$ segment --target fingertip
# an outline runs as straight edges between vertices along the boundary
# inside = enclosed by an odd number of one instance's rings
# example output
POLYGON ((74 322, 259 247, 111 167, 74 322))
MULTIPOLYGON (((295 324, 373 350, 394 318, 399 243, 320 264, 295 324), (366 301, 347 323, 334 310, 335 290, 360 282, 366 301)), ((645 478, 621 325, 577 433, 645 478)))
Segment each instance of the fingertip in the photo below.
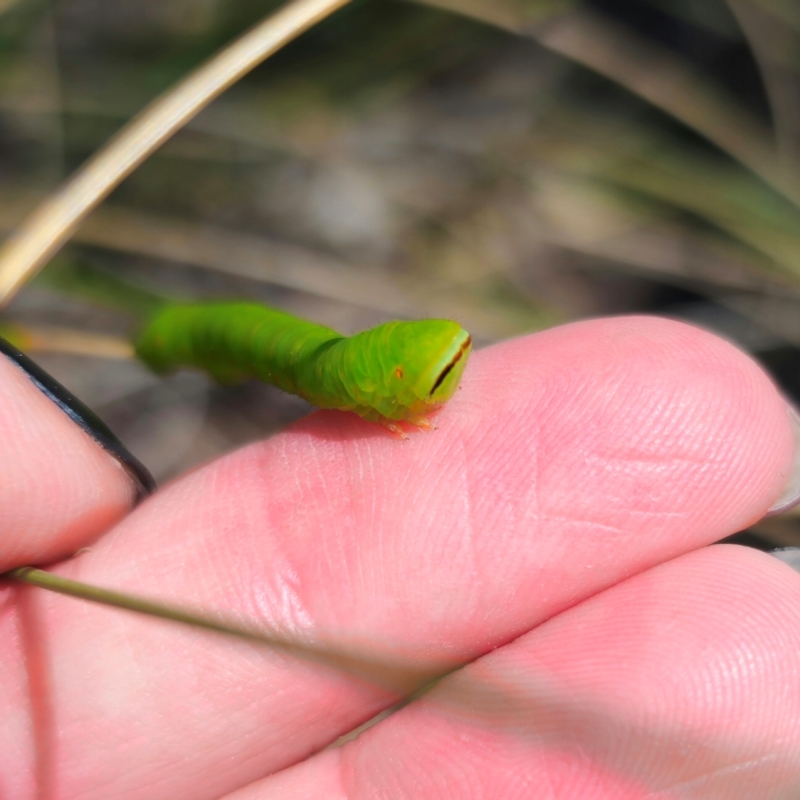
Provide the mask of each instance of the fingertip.
MULTIPOLYGON (((764 515, 786 488, 795 462, 795 441, 785 401, 768 375, 752 358, 718 336, 679 321, 641 316, 587 320, 513 340, 476 353, 465 377, 465 392, 454 401, 470 426, 494 437, 498 447, 475 436, 476 446, 501 461, 503 441, 536 448, 539 463, 562 480, 579 480, 589 503, 603 502, 586 482, 595 464, 650 462, 649 477, 664 476, 657 500, 664 504, 671 500, 676 511, 691 504, 703 515, 709 533, 719 538, 746 526, 764 515), (491 414, 491 432, 480 420, 491 414)), ((640 487, 638 504, 647 505, 640 487)))

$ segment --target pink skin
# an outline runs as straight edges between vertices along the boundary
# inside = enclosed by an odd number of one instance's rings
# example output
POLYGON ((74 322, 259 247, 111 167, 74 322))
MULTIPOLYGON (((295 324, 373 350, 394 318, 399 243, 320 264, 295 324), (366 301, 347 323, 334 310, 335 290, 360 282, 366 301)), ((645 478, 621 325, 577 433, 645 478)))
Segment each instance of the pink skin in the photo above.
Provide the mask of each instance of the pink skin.
POLYGON ((0 572, 21 564, 49 562, 69 555, 105 530, 128 513, 135 497, 135 491, 126 473, 113 458, 100 448, 75 425, 69 422, 62 411, 36 388, 21 369, 0 354, 0 464, 3 470, 0 485, 0 529, 2 536, 0 547, 0 572))
POLYGON ((93 541, 90 551, 58 566, 58 573, 80 580, 210 610, 408 669, 408 679, 472 662, 425 697, 342 748, 312 754, 395 701, 390 689, 275 653, 263 647, 30 589, 0 588, 0 754, 0 798, 58 798, 327 798, 331 800, 460 799, 794 798, 800 795, 800 576, 770 557, 735 547, 704 547, 761 517, 783 491, 792 462, 793 438, 784 402, 756 364, 721 340, 686 325, 645 317, 577 323, 474 353, 458 393, 437 418, 438 430, 400 442, 349 414, 318 412, 276 437, 201 468, 170 485, 95 542, 128 501, 116 467, 88 440, 79 442, 69 420, 55 417, 1 364, 0 386, 15 404, 14 445, 0 462, 19 486, 13 502, 4 507, 3 563, 42 562, 93 541), (21 475, 49 490, 29 490, 21 475))

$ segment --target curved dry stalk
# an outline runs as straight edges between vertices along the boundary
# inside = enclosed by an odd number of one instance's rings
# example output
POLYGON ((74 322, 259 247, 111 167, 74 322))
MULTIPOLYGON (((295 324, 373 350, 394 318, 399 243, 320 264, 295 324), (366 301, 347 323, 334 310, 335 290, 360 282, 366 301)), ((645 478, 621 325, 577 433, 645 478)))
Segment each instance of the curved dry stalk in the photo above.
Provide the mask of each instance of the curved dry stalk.
POLYGON ((759 7, 764 13, 768 13, 776 18, 781 20, 788 26, 800 32, 800 7, 792 0, 749 0, 755 5, 759 7))
POLYGON ((795 169, 800 161, 800 70, 796 55, 800 45, 800 32, 787 23, 785 18, 776 16, 777 10, 757 0, 727 0, 729 7, 738 21, 758 66, 770 104, 778 149, 788 168, 795 169))
POLYGON ((27 353, 58 353, 119 360, 134 359, 135 353, 132 344, 123 338, 57 326, 42 326, 0 322, 0 334, 14 345, 27 353))
POLYGON ((21 1, 19 0, 0 0, 0 15, 8 11, 15 6, 21 1))
POLYGON ((32 277, 63 244, 87 215, 128 175, 154 151, 223 91, 283 46, 352 0, 294 0, 246 33, 155 101, 127 125, 65 184, 45 201, 10 239, 0 253, 0 306, 7 304, 26 281, 32 277))
POLYGON ((800 173, 796 168, 788 170, 778 157, 770 132, 721 90, 666 49, 623 28, 607 18, 580 7, 571 0, 543 0, 530 8, 517 0, 415 0, 420 3, 456 12, 534 40, 544 47, 607 78, 660 109, 694 130, 754 172, 795 204, 800 206, 800 173))
MULTIPOLYGON (((617 142, 593 143, 581 135, 573 139, 562 129, 537 142, 536 155, 539 160, 565 170, 569 175, 595 179, 639 192, 655 200, 696 214, 769 259, 775 268, 796 279, 800 273, 800 241, 796 211, 788 204, 777 209, 770 201, 769 193, 765 194, 744 175, 724 170, 664 146, 658 151, 639 149, 633 139, 617 142)), ((781 281, 778 273, 771 276, 781 281)))

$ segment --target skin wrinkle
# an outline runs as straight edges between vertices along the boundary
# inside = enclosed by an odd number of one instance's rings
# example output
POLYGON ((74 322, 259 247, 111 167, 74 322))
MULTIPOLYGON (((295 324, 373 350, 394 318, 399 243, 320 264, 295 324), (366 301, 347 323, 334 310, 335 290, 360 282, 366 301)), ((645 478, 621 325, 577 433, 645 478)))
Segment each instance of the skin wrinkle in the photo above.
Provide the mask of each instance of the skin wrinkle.
POLYGON ((21 646, 27 674, 27 702, 31 713, 33 758, 33 779, 37 795, 48 800, 52 796, 56 785, 55 776, 56 759, 55 714, 50 664, 51 656, 41 614, 36 602, 35 591, 31 587, 19 586, 14 590, 17 597, 18 621, 21 638, 21 646))
MULTIPOLYGON (((519 530, 526 529, 529 536, 534 536, 539 523, 534 519, 529 519, 525 510, 528 504, 524 500, 521 504, 506 496, 502 488, 504 484, 502 476, 490 476, 496 480, 487 484, 484 470, 470 465, 465 459, 464 443, 458 442, 458 460, 455 465, 462 468, 465 477, 464 488, 466 504, 464 510, 465 530, 460 528, 459 533, 465 533, 469 537, 473 575, 477 565, 495 560, 497 552, 507 547, 514 547, 519 530), (482 545, 477 519, 480 514, 482 518, 480 526, 498 531, 488 547, 484 539, 482 545), (490 514, 484 515, 486 496, 491 498, 495 504, 490 514), (520 504, 523 508, 520 515, 520 504)), ((484 617, 489 618, 502 613, 503 600, 509 600, 514 587, 509 585, 504 592, 495 598, 492 607, 484 612, 484 617)), ((473 614, 480 614, 480 609, 471 605, 468 611, 473 614)), ((472 464, 483 464, 480 452, 472 464)), ((535 496, 535 486, 530 486, 529 491, 533 490, 535 496)), ((473 603, 478 602, 478 597, 474 597, 473 603)))
MULTIPOLYGON (((364 492, 363 487, 374 487, 378 473, 375 467, 375 454, 372 447, 368 446, 366 462, 368 467, 361 475, 362 479, 357 485, 350 481, 350 511, 353 519, 357 519, 357 506, 366 493, 369 511, 365 514, 368 525, 374 533, 374 541, 369 553, 357 557, 356 562, 360 586, 367 592, 371 591, 376 593, 385 592, 389 595, 395 593, 396 588, 391 577, 391 566, 395 561, 391 554, 394 546, 390 536, 387 540, 377 504, 388 504, 389 516, 401 515, 403 508, 396 510, 390 500, 381 490, 373 496, 371 492, 364 492), (384 553, 387 557, 375 559, 373 553, 384 553)), ((397 497, 404 497, 403 482, 397 487, 397 497)), ((364 463, 361 457, 361 449, 356 449, 356 456, 360 463, 364 463)))
MULTIPOLYGON (((299 579, 303 591, 307 593, 311 584, 318 582, 323 586, 328 582, 325 567, 329 564, 341 565, 341 578, 344 585, 352 585, 352 565, 343 555, 346 541, 351 530, 352 511, 354 499, 352 478, 348 473, 345 477, 345 485, 340 487, 338 483, 329 486, 325 479, 325 467, 329 463, 326 458, 314 461, 310 467, 314 476, 310 483, 319 487, 318 492, 309 497, 307 489, 303 486, 299 487, 299 492, 304 501, 310 503, 315 513, 311 518, 324 518, 327 528, 314 544, 321 552, 320 557, 315 559, 315 566, 311 574, 299 579)), ((342 444, 337 441, 318 445, 328 451, 341 450, 342 444)), ((309 605, 309 615, 313 620, 314 614, 313 607, 309 605)), ((293 553, 292 560, 297 559, 297 554, 293 553)), ((335 602, 335 598, 331 598, 331 602, 335 602)))
MULTIPOLYGON (((718 416, 722 417, 730 411, 730 404, 725 396, 721 396, 715 391, 710 398, 705 397, 704 385, 700 382, 692 385, 687 397, 684 401, 672 391, 656 400, 656 407, 648 415, 653 427, 659 429, 664 437, 674 437, 673 431, 676 427, 680 429, 684 427, 683 414, 683 406, 696 404, 698 395, 703 395, 706 402, 712 402, 717 410, 718 416), (669 396, 669 402, 665 401, 669 396)), ((645 430, 646 426, 642 426, 641 435, 650 437, 648 447, 650 451, 657 442, 652 440, 652 430, 645 430)), ((694 443, 691 436, 683 435, 682 440, 691 447, 694 443)), ((708 431, 703 431, 703 438, 707 437, 708 431)))
POLYGON ((687 516, 686 512, 679 512, 657 511, 646 509, 629 508, 628 513, 633 517, 643 517, 647 520, 661 519, 666 520, 683 519, 687 516))
MULTIPOLYGON (((216 559, 213 549, 213 545, 204 537, 197 545, 198 563, 201 569, 201 573, 212 577, 214 589, 213 594, 218 597, 222 596, 232 598, 242 596, 241 591, 244 588, 239 581, 226 580, 214 570, 216 559)), ((244 513, 249 517, 253 513, 248 510, 244 513)), ((213 480, 211 489, 213 493, 215 488, 213 480)))
MULTIPOLYGON (((779 756, 775 753, 768 753, 758 758, 719 767, 683 781, 674 783, 667 787, 647 795, 647 798, 669 798, 677 791, 704 787, 708 785, 710 779, 720 776, 726 776, 733 773, 738 774, 752 767, 779 761, 779 756)), ((718 800, 728 800, 728 794, 717 794, 718 800)), ((703 794, 704 800, 714 800, 711 795, 703 794)), ((730 791, 728 788, 724 788, 724 792, 730 791)))
POLYGON ((464 505, 464 516, 466 527, 462 548, 466 553, 465 559, 468 565, 467 573, 471 584, 476 580, 479 572, 477 568, 480 550, 476 533, 476 524, 474 503, 475 487, 471 484, 466 455, 462 441, 458 439, 450 443, 447 449, 445 463, 454 465, 464 476, 462 494, 464 505))
MULTIPOLYGON (((251 606, 256 613, 254 617, 271 630, 279 630, 282 635, 296 635, 303 639, 314 631, 314 619, 301 597, 299 576, 285 553, 280 551, 278 543, 274 543, 271 555, 275 568, 270 579, 259 584, 258 578, 250 582, 251 606)), ((249 615, 243 622, 252 619, 249 615)))
MULTIPOLYGON (((366 517, 374 532, 374 552, 383 553, 386 557, 378 559, 377 564, 373 558, 358 560, 361 579, 361 584, 366 590, 371 584, 374 590, 383 591, 393 598, 397 597, 397 587, 391 577, 392 567, 396 563, 398 554, 394 552, 396 547, 402 546, 402 543, 393 543, 391 535, 387 538, 380 512, 373 514, 371 510, 376 508, 375 503, 388 504, 388 516, 402 518, 404 510, 398 498, 407 501, 406 493, 402 491, 405 485, 405 478, 400 475, 401 484, 396 494, 398 501, 395 501, 379 488, 374 500, 370 501, 370 514, 366 517), (373 578, 367 577, 373 571, 373 578)), ((371 462, 367 486, 374 486, 377 473, 371 462)), ((414 497, 413 502, 419 502, 418 498, 414 497)))
POLYGON ((697 445, 683 430, 684 426, 683 421, 675 412, 658 414, 647 414, 646 419, 652 428, 647 425, 642 425, 627 444, 624 451, 617 453, 607 449, 596 457, 608 460, 609 464, 649 465, 654 464, 661 467, 665 462, 681 466, 697 466, 698 464, 719 463, 718 457, 709 457, 706 450, 708 443, 708 431, 702 431, 701 438, 704 454, 700 459, 693 453, 684 456, 673 452, 669 458, 654 458, 652 454, 659 444, 658 440, 681 441, 684 448, 693 451, 697 445), (653 427, 661 432, 659 437, 653 436, 653 427), (680 433, 680 437, 675 436, 676 427, 680 433), (644 442, 644 447, 639 443, 644 442))
MULTIPOLYGON (((264 579, 250 568, 246 573, 249 580, 241 582, 239 589, 251 594, 251 604, 257 619, 271 629, 276 629, 285 635, 299 635, 302 639, 313 632, 315 626, 313 614, 304 600, 299 574, 286 547, 286 540, 271 535, 268 540, 270 549, 269 561, 274 566, 268 579, 264 579)), ((249 551, 257 553, 265 546, 265 539, 259 533, 258 517, 250 512, 247 516, 253 523, 244 527, 251 531, 249 551)), ((287 463, 286 448, 280 447, 280 459, 287 463)), ((302 492, 302 486, 297 482, 294 488, 298 493, 302 492)))
MULTIPOLYGON (((662 439, 675 425, 680 423, 678 408, 681 404, 665 405, 663 401, 659 405, 663 413, 650 415, 653 425, 662 429, 662 439)), ((630 467, 651 463, 651 459, 647 458, 642 454, 637 457, 632 456, 620 457, 610 457, 604 453, 604 458, 608 459, 609 466, 622 465, 624 471, 629 471, 630 467)), ((666 460, 668 464, 698 466, 708 468, 709 463, 721 463, 723 459, 720 455, 708 457, 705 453, 703 461, 699 462, 696 458, 684 458, 674 457, 666 460)), ((714 400, 717 405, 727 406, 729 404, 724 400, 714 400)), ((645 425, 639 435, 644 438, 650 432, 645 430, 645 425)), ((652 451, 654 443, 650 440, 647 444, 647 450, 652 451)), ((629 448, 636 448, 635 441, 629 444, 629 448)), ((658 459, 659 464, 665 463, 664 459, 658 459)), ((691 438, 683 440, 691 443, 691 438)))
POLYGON ((700 468, 705 471, 712 465, 707 459, 691 458, 655 458, 637 457, 625 455, 615 456, 608 453, 597 457, 595 463, 600 464, 606 464, 609 469, 613 471, 615 467, 628 471, 632 469, 638 472, 637 467, 655 467, 659 471, 663 471, 665 467, 675 466, 680 467, 700 468))
MULTIPOLYGON (((355 513, 354 504, 356 493, 354 484, 372 483, 374 476, 373 463, 371 458, 364 459, 359 451, 356 451, 355 456, 357 467, 353 480, 350 484, 350 493, 348 511, 353 517, 355 513)), ((350 585, 355 577, 359 586, 364 587, 368 586, 363 560, 357 560, 355 576, 349 576, 345 584, 350 585)), ((370 520, 374 520, 372 527, 376 526, 379 516, 376 511, 376 499, 371 496, 369 510, 366 517, 370 520)))
MULTIPOLYGON (((542 521, 548 521, 552 520, 563 523, 576 522, 594 526, 599 530, 605 530, 629 538, 633 532, 629 527, 625 529, 632 521, 636 521, 636 530, 641 532, 643 524, 647 523, 648 529, 652 531, 654 523, 661 522, 665 523, 677 519, 685 519, 688 514, 684 511, 671 511, 667 512, 646 508, 636 508, 633 501, 629 498, 627 505, 619 505, 624 515, 624 524, 603 523, 584 516, 578 516, 578 512, 569 516, 556 514, 547 514, 542 521)), ((609 507, 614 509, 617 498, 608 497, 609 507)), ((651 496, 647 495, 646 500, 651 501, 651 496)), ((584 514, 592 509, 583 509, 584 514)))
MULTIPOLYGON (((447 464, 447 469, 463 476, 456 489, 450 492, 453 502, 460 510, 458 517, 462 524, 446 530, 438 542, 434 538, 426 553, 433 563, 448 563, 459 566, 460 580, 465 580, 472 585, 478 572, 476 566, 479 558, 477 554, 478 550, 469 473, 465 466, 463 443, 456 439, 445 447, 441 459, 442 463, 447 464)), ((458 602, 460 611, 465 617, 475 613, 474 605, 461 597, 457 602, 452 595, 445 599, 442 609, 442 620, 447 619, 453 608, 453 603, 458 602)))
MULTIPOLYGON (((487 437, 480 442, 479 446, 472 456, 471 463, 467 462, 463 467, 468 477, 469 484, 473 489, 471 506, 474 514, 480 513, 484 518, 482 525, 486 527, 503 532, 507 531, 513 536, 515 530, 520 528, 531 516, 527 510, 530 499, 529 495, 536 490, 534 485, 529 484, 525 497, 518 500, 513 497, 513 490, 508 485, 506 469, 513 469, 515 465, 504 463, 490 474, 486 474, 484 463, 491 463, 491 450, 494 443, 492 439, 487 437)), ((538 437, 533 432, 525 442, 526 447, 525 456, 536 458, 538 453, 538 437)), ((495 538, 493 544, 503 544, 495 538)), ((474 519, 471 524, 474 531, 475 525, 474 519)), ((518 440, 520 436, 515 432, 518 440)))
POLYGON ((542 422, 536 422, 531 439, 532 445, 531 455, 533 460, 533 478, 528 487, 524 499, 522 521, 526 522, 533 521, 534 525, 533 535, 537 535, 541 530, 544 517, 541 501, 542 470, 541 451, 540 441, 541 443, 542 422))
MULTIPOLYGON (((386 565, 407 561, 411 552, 409 542, 418 547, 413 537, 423 531, 430 534, 423 537, 424 543, 418 555, 420 562, 431 564, 447 564, 447 568, 433 588, 425 616, 426 628, 440 620, 446 624, 449 619, 447 612, 451 606, 452 598, 446 587, 452 584, 457 558, 452 546, 465 531, 465 510, 460 502, 463 496, 463 479, 454 482, 455 473, 448 469, 436 471, 413 498, 413 505, 404 515, 409 536, 400 535, 384 538, 379 551, 383 554, 380 563, 386 565), (449 520, 442 520, 438 515, 433 519, 418 509, 432 506, 445 491, 452 516, 449 520)), ((405 609, 406 613, 419 614, 417 603, 404 589, 403 583, 395 573, 390 579, 387 572, 387 579, 396 598, 395 602, 398 609, 405 609)), ((424 645, 426 649, 436 646, 438 638, 426 635, 424 645)), ((405 495, 405 479, 398 488, 400 495, 405 495)), ((464 608, 465 616, 470 612, 464 608)))
POLYGON ((542 518, 542 522, 549 523, 553 522, 573 526, 580 527, 584 526, 592 531, 600 531, 613 534, 624 540, 630 539, 630 532, 618 526, 602 523, 589 519, 585 519, 549 514, 542 518))

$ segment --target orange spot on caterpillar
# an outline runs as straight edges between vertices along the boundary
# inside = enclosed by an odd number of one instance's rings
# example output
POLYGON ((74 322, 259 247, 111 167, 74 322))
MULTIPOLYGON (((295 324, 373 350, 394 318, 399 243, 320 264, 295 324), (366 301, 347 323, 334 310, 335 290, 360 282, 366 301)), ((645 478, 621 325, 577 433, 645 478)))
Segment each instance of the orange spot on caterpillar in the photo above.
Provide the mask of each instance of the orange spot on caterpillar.
POLYGON ((404 375, 403 369, 402 366, 398 366, 395 370, 395 374, 398 379, 402 379, 404 375))

